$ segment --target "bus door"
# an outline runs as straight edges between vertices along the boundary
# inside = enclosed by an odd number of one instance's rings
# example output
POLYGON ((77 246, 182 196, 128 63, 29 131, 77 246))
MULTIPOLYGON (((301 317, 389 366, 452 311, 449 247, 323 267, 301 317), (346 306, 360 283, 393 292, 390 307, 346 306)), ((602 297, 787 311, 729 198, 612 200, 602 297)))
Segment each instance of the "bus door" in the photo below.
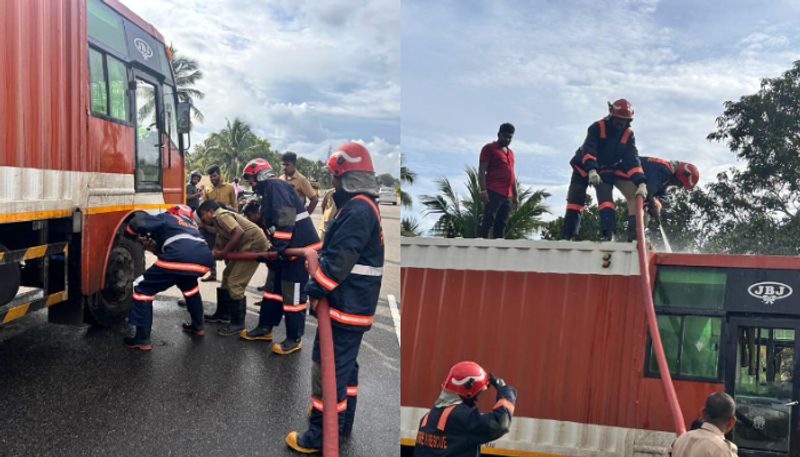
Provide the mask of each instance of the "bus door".
POLYGON ((137 192, 162 192, 162 151, 165 145, 162 137, 163 129, 159 115, 161 109, 159 89, 160 85, 156 83, 154 79, 150 78, 143 72, 135 71, 135 117, 136 121, 135 130, 136 159, 135 164, 135 183, 137 192))
POLYGON ((797 338, 800 334, 800 321, 795 320, 731 317, 728 336, 730 349, 726 365, 726 389, 735 399, 737 407, 737 423, 729 438, 739 447, 739 456, 797 456, 800 436, 798 432, 798 389, 800 382, 796 382, 798 371, 796 354, 798 347, 797 338))

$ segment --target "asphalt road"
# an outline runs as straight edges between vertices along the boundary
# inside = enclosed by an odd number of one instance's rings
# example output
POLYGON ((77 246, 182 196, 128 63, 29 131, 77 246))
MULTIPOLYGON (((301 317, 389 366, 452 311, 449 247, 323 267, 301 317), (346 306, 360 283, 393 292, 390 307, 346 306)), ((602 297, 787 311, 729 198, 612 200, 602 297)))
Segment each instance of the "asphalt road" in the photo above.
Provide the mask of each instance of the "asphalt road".
MULTIPOLYGON (((311 346, 317 321, 308 318, 303 350, 289 356, 272 355, 267 342, 247 342, 235 337, 217 337, 212 323, 205 337, 192 337, 180 331, 180 324, 189 318, 185 310, 176 306, 177 288, 160 294, 154 305, 153 351, 146 353, 128 350, 121 341, 126 329, 61 326, 47 323, 44 311, 0 328, 0 412, 3 418, 3 431, 0 435, 0 455, 77 456, 165 456, 202 455, 281 456, 298 455, 289 451, 283 440, 288 431, 305 429, 310 393, 311 346)), ((366 334, 359 354, 360 372, 359 400, 353 436, 341 445, 341 456, 398 456, 399 426, 399 347, 388 296, 399 299, 399 207, 381 206, 387 248, 384 281, 374 328, 366 334)), ((264 283, 265 269, 260 268, 249 289, 248 327, 253 327, 258 319, 253 306, 259 296, 254 287, 264 283)), ((212 311, 216 283, 203 283, 201 289, 207 310, 212 311)), ((274 331, 277 342, 285 338, 284 328, 274 331)))

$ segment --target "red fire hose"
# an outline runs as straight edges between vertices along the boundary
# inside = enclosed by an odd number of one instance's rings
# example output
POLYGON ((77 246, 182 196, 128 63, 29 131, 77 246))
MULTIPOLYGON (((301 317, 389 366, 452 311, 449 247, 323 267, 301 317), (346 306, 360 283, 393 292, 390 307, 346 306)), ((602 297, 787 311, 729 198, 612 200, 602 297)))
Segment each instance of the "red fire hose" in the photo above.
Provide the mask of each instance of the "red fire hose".
POLYGON ((678 437, 686 432, 683 416, 671 377, 658 328, 652 295, 647 250, 645 240, 643 212, 644 200, 641 196, 637 196, 637 205, 636 224, 641 286, 650 334, 660 373, 663 388, 666 395, 672 416, 676 433, 678 437))
MULTIPOLYGON (((317 304, 316 312, 320 342, 320 351, 322 378, 323 414, 323 457, 339 457, 338 432, 337 392, 334 355, 331 323, 327 298, 322 297, 317 304)), ((302 248, 289 248, 284 251, 285 255, 305 257, 309 274, 312 278, 319 266, 317 253, 314 249, 302 248)), ((277 258, 277 252, 271 252, 255 253, 247 252, 245 253, 228 253, 223 258, 229 260, 258 260, 263 257, 271 260, 277 258)))

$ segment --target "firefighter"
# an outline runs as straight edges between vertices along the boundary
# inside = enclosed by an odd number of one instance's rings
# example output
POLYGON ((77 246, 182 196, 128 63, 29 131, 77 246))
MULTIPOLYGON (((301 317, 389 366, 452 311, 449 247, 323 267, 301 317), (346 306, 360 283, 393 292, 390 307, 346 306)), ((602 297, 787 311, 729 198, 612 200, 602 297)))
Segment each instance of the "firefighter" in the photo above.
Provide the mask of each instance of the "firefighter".
MULTIPOLYGON (((696 166, 690 163, 678 161, 669 161, 655 157, 641 156, 640 160, 646 177, 647 196, 645 201, 648 215, 660 223, 660 213, 663 203, 667 198, 667 189, 672 186, 679 186, 687 190, 693 189, 699 180, 699 172, 696 166)), ((623 194, 626 198, 628 218, 627 224, 627 235, 628 241, 636 241, 636 186, 620 172, 618 172, 614 184, 623 194)))
POLYGON ((269 250, 278 254, 279 259, 268 263, 268 276, 260 308, 258 326, 251 330, 243 330, 239 336, 247 340, 272 340, 272 328, 280 324, 281 319, 285 314, 286 328, 286 336, 285 341, 271 345, 273 352, 280 355, 287 355, 301 349, 304 330, 308 298, 305 292, 305 286, 308 281, 308 275, 303 257, 287 257, 283 255, 285 249, 297 247, 319 249, 321 244, 309 215, 300 198, 291 184, 277 178, 269 163, 261 157, 250 161, 244 168, 243 177, 251 183, 256 194, 261 197, 260 223, 268 235, 270 242, 269 250))
MULTIPOLYGON (((233 211, 221 208, 219 203, 213 200, 207 200, 201 204, 197 211, 198 216, 217 233, 216 247, 212 253, 215 259, 223 258, 228 252, 262 252, 267 250, 268 242, 261 228, 240 214, 233 211)), ((206 321, 226 323, 229 324, 217 330, 217 334, 224 336, 238 335, 244 328, 246 311, 245 289, 258 267, 258 260, 231 260, 226 262, 221 285, 217 290, 217 310, 211 315, 206 316, 206 321)))
POLYGON ((600 215, 601 241, 612 241, 616 226, 616 214, 613 199, 613 187, 615 174, 621 174, 637 186, 635 193, 646 197, 647 191, 644 173, 639 159, 631 124, 634 113, 632 105, 626 99, 621 99, 609 104, 609 115, 591 124, 583 144, 576 152, 570 162, 573 171, 567 197, 567 206, 563 228, 563 236, 567 239, 577 239, 580 227, 580 217, 585 205, 586 191, 588 185, 595 185, 600 215))
POLYGON ((480 445, 495 440, 508 432, 514 411, 517 391, 502 380, 483 370, 481 366, 471 361, 463 361, 454 365, 450 370, 442 385, 442 390, 433 408, 421 419, 414 452, 414 457, 480 456, 480 445), (490 385, 496 388, 496 402, 491 413, 481 414, 476 404, 479 394, 490 385))
POLYGON ((207 273, 214 262, 211 252, 192 217, 192 209, 185 205, 177 205, 156 216, 140 213, 133 217, 126 226, 125 235, 134 238, 144 238, 152 241, 151 245, 158 258, 154 265, 149 268, 133 282, 133 303, 129 316, 129 323, 136 327, 136 335, 124 339, 129 348, 147 351, 152 349, 150 338, 152 323, 152 304, 157 293, 175 285, 181 290, 187 304, 187 309, 191 317, 191 322, 183 324, 183 330, 198 336, 204 336, 203 307, 197 279, 207 273))
MULTIPOLYGON (((328 229, 320 255, 319 269, 308 283, 307 293, 313 310, 320 298, 327 297, 330 307, 329 313, 332 323, 337 392, 337 410, 339 414, 339 434, 349 436, 352 430, 358 392, 358 353, 363 335, 372 325, 381 286, 384 257, 384 243, 379 210, 375 200, 379 191, 370 155, 365 147, 356 143, 345 143, 328 159, 327 166, 332 175, 335 189, 334 200, 339 210, 328 229)), ((287 435, 286 442, 292 449, 301 453, 317 453, 322 447, 322 403, 319 337, 317 332, 312 355, 312 398, 307 431, 301 434, 294 431, 287 435)))

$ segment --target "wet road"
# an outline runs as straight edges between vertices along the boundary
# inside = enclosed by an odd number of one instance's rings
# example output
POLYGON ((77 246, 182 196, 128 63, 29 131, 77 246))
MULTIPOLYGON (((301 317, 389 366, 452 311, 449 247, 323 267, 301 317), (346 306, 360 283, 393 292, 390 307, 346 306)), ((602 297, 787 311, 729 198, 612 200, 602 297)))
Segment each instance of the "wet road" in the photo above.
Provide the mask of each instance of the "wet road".
MULTIPOLYGON (((0 455, 70 455, 169 456, 197 455, 294 456, 282 442, 289 430, 305 430, 310 393, 311 346, 317 321, 309 317, 303 350, 289 356, 272 355, 268 343, 216 336, 213 323, 204 338, 190 336, 180 331, 180 323, 189 318, 186 311, 176 305, 177 292, 174 288, 159 296, 154 306, 153 351, 146 353, 128 350, 121 342, 125 328, 105 329, 47 324, 45 313, 37 313, 0 330, 0 380, 4 393, 0 398, 4 432, 0 433, 0 455)), ((387 297, 399 291, 399 230, 390 229, 390 224, 399 227, 399 210, 383 206, 387 248, 386 279, 373 329, 366 334, 359 357, 361 371, 358 408, 353 436, 341 446, 341 456, 398 456, 399 404, 399 347, 387 297)), ((202 290, 207 310, 212 312, 215 283, 203 283, 202 290)), ((251 305, 258 295, 253 286, 263 284, 263 277, 253 279, 248 293, 251 305)), ((258 319, 252 307, 247 316, 248 327, 253 327, 258 319)), ((277 342, 286 335, 282 327, 274 330, 277 342)))

